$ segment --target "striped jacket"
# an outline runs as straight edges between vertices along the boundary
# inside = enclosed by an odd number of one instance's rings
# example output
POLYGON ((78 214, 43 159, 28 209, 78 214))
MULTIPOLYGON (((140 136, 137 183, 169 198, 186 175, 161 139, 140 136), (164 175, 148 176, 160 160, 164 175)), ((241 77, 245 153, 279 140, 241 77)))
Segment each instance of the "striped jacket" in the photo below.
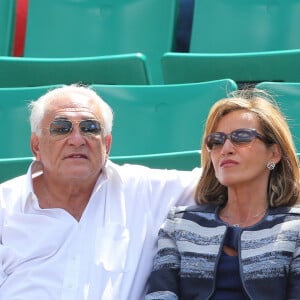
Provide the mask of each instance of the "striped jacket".
MULTIPOLYGON (((147 300, 153 299, 157 300, 178 299, 198 300, 210 299, 214 292, 217 266, 222 251, 225 234, 228 226, 217 217, 218 208, 211 205, 201 205, 199 206, 174 208, 170 211, 167 219, 161 228, 159 234, 158 251, 154 261, 154 267, 149 281, 150 285, 147 300)), ((280 300, 285 299, 300 299, 300 208, 290 208, 283 207, 269 209, 263 220, 256 224, 242 229, 239 240, 238 251, 241 277, 246 292, 250 298, 255 300, 264 299, 280 300)))

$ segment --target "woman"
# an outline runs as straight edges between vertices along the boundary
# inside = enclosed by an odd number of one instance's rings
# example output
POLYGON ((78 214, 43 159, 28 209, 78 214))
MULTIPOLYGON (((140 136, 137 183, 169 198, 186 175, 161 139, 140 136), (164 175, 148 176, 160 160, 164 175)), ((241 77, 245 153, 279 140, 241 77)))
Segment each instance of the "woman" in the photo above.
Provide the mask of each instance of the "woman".
POLYGON ((203 174, 199 180, 195 195, 198 206, 174 208, 169 214, 159 233, 158 252, 155 258, 153 271, 150 278, 150 287, 146 299, 225 299, 300 299, 300 209, 294 206, 299 200, 299 167, 291 134, 284 117, 272 99, 261 90, 238 90, 228 98, 218 101, 212 108, 208 117, 202 147, 202 160, 203 174))

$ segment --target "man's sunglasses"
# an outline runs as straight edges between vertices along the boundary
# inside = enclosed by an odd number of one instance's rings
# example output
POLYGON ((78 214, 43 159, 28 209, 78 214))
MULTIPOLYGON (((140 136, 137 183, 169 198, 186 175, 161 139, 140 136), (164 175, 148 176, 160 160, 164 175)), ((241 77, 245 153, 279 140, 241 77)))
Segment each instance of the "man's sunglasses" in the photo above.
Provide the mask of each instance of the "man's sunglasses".
POLYGON ((232 131, 231 133, 227 134, 223 132, 215 132, 210 134, 205 138, 205 142, 208 150, 211 151, 215 149, 217 149, 224 145, 225 142, 228 138, 231 142, 231 143, 237 146, 241 146, 246 145, 250 143, 256 138, 257 138, 264 142, 268 144, 272 143, 270 140, 259 133, 254 129, 248 128, 243 128, 232 131))
POLYGON ((62 119, 55 119, 50 125, 50 126, 49 130, 51 135, 56 136, 64 136, 72 132, 74 124, 74 123, 78 123, 81 132, 86 135, 99 135, 101 131, 101 127, 100 123, 96 120, 90 119, 80 121, 72 122, 70 120, 62 119))

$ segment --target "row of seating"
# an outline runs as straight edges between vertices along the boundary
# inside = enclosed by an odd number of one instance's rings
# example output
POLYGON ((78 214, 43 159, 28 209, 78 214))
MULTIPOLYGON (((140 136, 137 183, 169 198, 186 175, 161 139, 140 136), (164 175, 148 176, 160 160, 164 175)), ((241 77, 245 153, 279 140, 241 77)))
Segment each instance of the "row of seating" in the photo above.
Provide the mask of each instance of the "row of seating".
POLYGON ((130 84, 134 85, 145 84, 150 84, 150 80, 145 56, 139 53, 134 54, 111 55, 96 57, 66 58, 51 58, 3 57, 0 56, 0 87, 29 87, 45 85, 80 83, 89 85, 94 84, 130 84))
POLYGON ((254 85, 259 82, 266 81, 300 82, 300 77, 297 71, 300 66, 300 2, 294 0, 280 1, 258 0, 194 0, 194 6, 193 10, 191 36, 189 48, 189 53, 175 53, 171 51, 162 57, 162 66, 165 83, 174 83, 195 82, 225 78, 230 78, 236 81, 239 85, 250 84, 254 85))
MULTIPOLYGON (((187 84, 163 85, 93 85, 92 88, 113 107, 115 118, 113 133, 113 143, 110 156, 122 158, 127 161, 134 156, 141 156, 136 160, 142 162, 145 155, 155 156, 168 153, 198 151, 201 147, 202 135, 207 115, 212 104, 216 101, 227 96, 229 92, 237 90, 237 85, 231 78, 213 81, 187 84)), ((40 86, 42 87, 6 88, 0 88, 0 117, 1 121, 0 132, 0 139, 5 142, 0 151, 0 159, 12 159, 32 156, 29 143, 30 135, 29 115, 27 108, 30 101, 36 99, 54 86, 40 86)), ((300 83, 263 82, 256 86, 269 91, 277 101, 283 112, 286 116, 295 140, 297 152, 300 148, 300 120, 298 112, 300 108, 300 83)))
MULTIPOLYGON (((113 132, 113 142, 111 152, 111 156, 120 156, 154 154, 168 152, 188 151, 199 149, 202 131, 210 106, 217 100, 226 96, 228 92, 237 89, 236 83, 229 79, 182 85, 92 85, 93 89, 106 101, 110 104, 114 111, 115 118, 113 132)), ((41 87, 7 88, 0 88, 0 117, 2 126, 0 126, 0 139, 5 141, 5 147, 0 148, 0 158, 26 157, 31 156, 31 151, 29 146, 30 130, 27 106, 31 100, 36 99, 54 86, 39 86, 41 87)))
MULTIPOLYGON (((199 150, 195 150, 193 151, 184 151, 168 153, 150 154, 141 155, 119 156, 110 156, 110 159, 114 162, 120 164, 130 163, 131 164, 139 164, 155 168, 177 169, 180 170, 191 170, 196 167, 200 167, 201 151, 199 150)), ((8 158, 0 159, 0 183, 15 177, 25 174, 29 166, 33 161, 33 157, 21 157, 19 158, 8 158)))
MULTIPOLYGON (((29 0, 27 23, 23 56, 28 59, 55 59, 98 57, 140 53, 145 57, 147 79, 149 84, 195 82, 227 78, 231 78, 239 83, 248 82, 256 83, 262 81, 300 81, 299 76, 296 70, 300 61, 300 41, 299 37, 300 7, 297 0, 278 1, 260 0, 256 1, 242 0, 195 0, 192 22, 191 41, 188 53, 174 53, 174 42, 178 8, 178 0, 96 0, 82 1, 60 0, 29 0)), ((2 0, 0 10, 0 37, 2 32, 4 42, 0 48, 0 55, 8 56, 6 42, 11 42, 14 6, 12 0, 2 0)), ((85 82, 91 84, 125 84, 105 77, 93 79, 93 82, 85 82)), ((110 68, 110 64, 103 66, 95 65, 94 69, 105 74, 110 68)), ((65 69, 72 68, 68 60, 65 69)), ((32 74, 39 71, 33 67, 32 74)), ((55 84, 58 82, 49 82, 46 84, 55 84)), ((59 65, 54 62, 55 68, 59 65)))
MULTIPOLYGON (((84 84, 89 84, 144 85, 152 83, 146 57, 140 53, 130 54, 111 55, 96 57, 66 58, 32 58, 0 57, 0 87, 11 87, 36 86, 80 82, 84 84)), ((267 81, 290 82, 300 82, 300 50, 286 50, 260 53, 256 52, 243 54, 218 54, 214 55, 170 52, 164 54, 161 60, 161 70, 166 84, 172 84, 201 82, 227 78, 232 78, 239 86, 246 85, 254 85, 260 82, 267 81)))
MULTIPOLYGON (((97 0, 81 1, 59 0, 29 0, 28 5, 28 12, 26 26, 26 32, 23 56, 33 58, 71 58, 127 54, 140 52, 147 56, 149 63, 149 75, 153 83, 162 81, 161 71, 158 66, 161 55, 165 52, 173 49, 174 37, 174 30, 176 22, 177 0, 97 0)), ((14 14, 16 8, 12 5, 7 5, 5 10, 1 11, 0 19, 3 14, 14 14)), ((6 34, 10 37, 5 40, 12 42, 13 29, 6 27, 6 34)), ((16 2, 11 0, 2 0, 8 2, 16 2)), ((0 54, 8 56, 9 52, 0 54)), ((4 48, 11 50, 12 46, 4 48)))

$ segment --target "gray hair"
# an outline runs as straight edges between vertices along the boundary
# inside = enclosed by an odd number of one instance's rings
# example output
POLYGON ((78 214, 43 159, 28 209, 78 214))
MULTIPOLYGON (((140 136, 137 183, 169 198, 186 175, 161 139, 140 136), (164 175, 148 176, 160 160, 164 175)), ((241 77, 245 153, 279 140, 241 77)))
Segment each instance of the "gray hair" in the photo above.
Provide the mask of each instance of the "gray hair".
POLYGON ((94 100, 98 105, 103 117, 104 123, 103 127, 104 136, 111 133, 113 124, 113 112, 111 108, 92 88, 85 86, 73 84, 71 85, 67 85, 60 87, 54 89, 49 91, 45 94, 35 101, 33 101, 29 104, 30 114, 30 118, 31 132, 36 134, 39 136, 41 135, 42 131, 41 125, 47 109, 49 105, 52 101, 58 97, 62 96, 69 93, 78 93, 89 97, 94 100))

